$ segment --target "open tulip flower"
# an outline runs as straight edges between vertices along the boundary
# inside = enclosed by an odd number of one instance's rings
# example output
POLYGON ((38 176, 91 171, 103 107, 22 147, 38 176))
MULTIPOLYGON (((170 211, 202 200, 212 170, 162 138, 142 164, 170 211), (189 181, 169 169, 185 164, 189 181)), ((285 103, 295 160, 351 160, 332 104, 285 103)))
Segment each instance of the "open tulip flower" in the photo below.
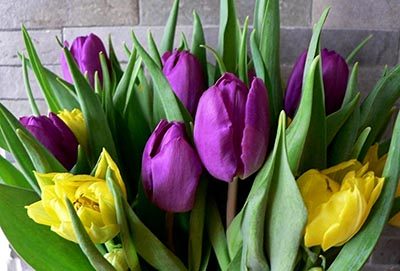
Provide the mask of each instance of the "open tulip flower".
MULTIPOLYGON (((88 78, 91 85, 93 88, 95 77, 95 72, 97 72, 99 77, 100 82, 102 82, 103 78, 100 60, 99 55, 101 52, 107 54, 103 43, 99 37, 92 33, 87 36, 81 36, 76 38, 72 43, 71 47, 69 48, 72 55, 80 70, 83 74, 87 73, 88 78)), ((63 75, 65 80, 71 83, 73 82, 66 59, 63 53, 61 56, 61 67, 63 75)), ((64 42, 67 47, 69 46, 68 42, 64 42)))
POLYGON ((55 232, 66 239, 76 242, 77 241, 65 201, 65 195, 72 202, 79 217, 87 232, 94 243, 104 243, 116 236, 119 232, 119 226, 117 222, 113 196, 105 180, 106 171, 108 167, 114 171, 120 187, 126 197, 125 187, 117 167, 107 152, 103 150, 98 163, 94 176, 86 175, 75 175, 68 173, 34 173, 39 184, 41 191, 41 200, 26 207, 28 211, 28 216, 37 223, 45 225, 51 226, 51 230, 55 232))
POLYGON ((245 179, 259 169, 265 159, 268 147, 269 133, 269 111, 268 106, 267 91, 262 80, 254 77, 251 83, 250 89, 240 80, 234 75, 230 73, 225 73, 217 82, 204 93, 199 102, 194 124, 194 140, 201 159, 204 165, 211 175, 218 179, 231 183, 236 176, 245 179))
POLYGON ((298 184, 308 210, 308 222, 305 231, 304 241, 306 246, 310 247, 319 245, 325 251, 334 246, 341 246, 354 236, 360 229, 367 218, 373 206, 380 194, 383 186, 384 178, 381 178, 372 171, 368 171, 368 163, 363 166, 356 160, 352 160, 322 171, 310 170, 304 173, 298 180, 298 184))

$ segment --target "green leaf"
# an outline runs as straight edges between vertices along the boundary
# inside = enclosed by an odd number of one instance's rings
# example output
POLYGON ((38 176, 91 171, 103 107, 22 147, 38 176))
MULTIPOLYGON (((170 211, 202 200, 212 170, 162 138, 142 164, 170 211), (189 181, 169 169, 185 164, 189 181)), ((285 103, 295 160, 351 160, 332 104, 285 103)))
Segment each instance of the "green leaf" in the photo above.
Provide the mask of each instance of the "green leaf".
POLYGON ((227 230, 226 233, 227 242, 229 254, 229 255, 232 260, 242 247, 243 241, 243 237, 241 231, 242 222, 243 218, 243 208, 235 217, 232 221, 227 230))
MULTIPOLYGON (((298 109, 293 121, 287 130, 287 142, 289 142, 287 147, 289 162, 291 166, 292 172, 296 175, 301 172, 300 168, 306 168, 311 165, 315 167, 325 168, 326 160, 326 154, 324 154, 324 149, 326 152, 326 131, 324 103, 323 92, 323 85, 322 85, 320 57, 315 57, 319 52, 320 35, 325 21, 330 9, 325 9, 318 22, 314 27, 313 33, 308 50, 304 72, 302 91, 302 95, 298 109), (313 145, 312 138, 316 138, 317 155, 314 155, 310 152, 304 151, 309 144, 313 145), (303 153, 309 156, 303 160, 303 153), (322 127, 317 126, 322 123, 322 127), (322 132, 322 136, 318 135, 322 132), (317 130, 322 129, 322 131, 317 130)), ((309 149, 315 149, 313 146, 309 149)))
POLYGON ((353 51, 347 56, 346 61, 349 65, 350 64, 354 61, 354 59, 359 52, 368 42, 373 36, 371 33, 369 36, 367 36, 355 49, 354 47, 353 51))
POLYGON ((24 129, 17 119, 0 103, 0 132, 7 145, 7 148, 13 156, 19 165, 23 174, 29 183, 32 188, 39 194, 40 192, 36 179, 33 174, 34 166, 28 154, 23 145, 17 136, 15 131, 17 128, 24 129))
POLYGON ((214 200, 210 198, 207 203, 208 216, 206 220, 206 223, 208 235, 216 256, 219 266, 221 270, 226 270, 230 262, 229 252, 228 251, 227 242, 224 230, 219 212, 216 204, 214 200))
POLYGON ((13 165, 6 159, 2 156, 0 154, 0 183, 1 183, 26 189, 31 189, 31 187, 28 182, 27 180, 21 172, 13 165))
POLYGON ((174 39, 177 21, 179 10, 179 0, 174 0, 165 28, 161 43, 161 52, 163 53, 167 51, 172 51, 174 42, 174 39))
POLYGON ((391 218, 397 214, 399 211, 400 213, 400 197, 396 197, 394 200, 391 211, 389 217, 390 218, 391 218))
POLYGON ((237 23, 237 17, 235 5, 235 0, 221 0, 220 3, 220 14, 219 35, 218 46, 220 55, 222 56, 222 60, 225 65, 228 72, 235 72, 237 65, 238 61, 239 43, 237 42, 239 39, 239 29, 237 23))
POLYGON ((260 39, 260 36, 259 36, 262 30, 262 25, 264 20, 265 12, 266 7, 268 0, 256 0, 255 3, 253 21, 254 30, 257 32, 255 32, 255 36, 254 38, 257 43, 259 43, 260 39))
POLYGON ((344 124, 354 111, 357 106, 358 106, 360 98, 360 93, 357 93, 353 100, 348 103, 342 107, 342 108, 326 117, 327 137, 326 141, 328 145, 329 144, 331 143, 335 136, 339 131, 344 124))
POLYGON ((83 253, 85 254, 92 265, 97 271, 115 271, 114 267, 106 260, 96 247, 90 238, 79 218, 78 214, 76 212, 74 207, 67 197, 65 197, 65 203, 67 207, 71 220, 75 235, 78 241, 78 243, 83 253))
POLYGON ((375 143, 378 138, 380 132, 384 127, 385 121, 391 113, 390 111, 400 96, 400 65, 398 65, 379 80, 377 84, 364 101, 361 106, 361 120, 360 131, 367 127, 371 127, 371 132, 362 151, 361 156, 363 156, 371 145, 375 143))
POLYGON ((123 196, 120 188, 117 184, 115 173, 112 169, 108 168, 107 170, 106 177, 107 184, 113 195, 115 208, 116 211, 117 221, 120 227, 120 233, 119 235, 122 243, 122 247, 125 255, 125 258, 127 262, 129 267, 131 271, 141 270, 139 263, 139 261, 133 241, 131 237, 123 204, 123 196))
MULTIPOLYGON (((263 60, 258 46, 256 42, 256 30, 253 30, 250 37, 250 43, 254 66, 256 73, 257 77, 262 79, 264 82, 267 88, 269 98, 271 95, 272 88, 271 86, 271 82, 263 60)), ((273 101, 269 100, 270 104, 269 108, 270 108, 271 111, 273 108, 272 102, 273 101)))
POLYGON ((31 108, 33 114, 37 116, 41 115, 40 114, 40 111, 33 96, 29 80, 29 77, 27 67, 27 61, 24 55, 22 55, 22 66, 24 83, 28 98, 31 108))
POLYGON ((178 50, 181 51, 185 50, 189 50, 189 47, 187 39, 184 33, 182 31, 181 33, 181 41, 179 47, 178 45, 178 50))
POLYGON ((56 113, 62 109, 58 101, 54 97, 54 95, 47 78, 44 73, 44 68, 40 61, 31 39, 25 27, 26 26, 22 26, 22 32, 24 41, 30 60, 31 60, 32 68, 36 76, 36 78, 41 88, 43 95, 50 110, 51 111, 56 113))
MULTIPOLYGON (((144 63, 148 69, 153 79, 155 86, 156 92, 160 99, 168 121, 180 121, 191 120, 190 114, 179 105, 179 101, 176 97, 172 89, 167 80, 160 69, 157 65, 140 44, 137 39, 133 32, 132 34, 133 40, 134 45, 138 52, 144 63)), ((179 1, 176 0, 175 4, 179 1)))
POLYGON ((205 213, 207 186, 207 181, 204 177, 200 181, 199 187, 197 191, 196 199, 194 207, 191 212, 190 217, 189 240, 189 245, 188 249, 189 255, 189 270, 194 271, 200 270, 201 263, 202 259, 203 233, 205 217, 205 213))
POLYGON ((108 36, 109 52, 109 57, 111 64, 111 66, 114 73, 115 71, 116 79, 115 77, 116 82, 119 82, 122 76, 123 72, 118 59, 116 55, 112 41, 111 35, 108 36))
POLYGON ((328 270, 329 271, 343 270, 343 266, 348 270, 360 270, 368 259, 374 248, 389 217, 395 193, 400 175, 400 151, 400 113, 397 118, 387 159, 382 176, 385 178, 384 185, 380 196, 376 202, 367 220, 361 229, 351 240, 346 243, 328 270))
POLYGON ((203 28, 200 17, 198 15, 195 10, 194 12, 193 10, 193 25, 192 42, 191 53, 195 55, 200 62, 203 68, 202 70, 203 70, 205 82, 209 81, 208 80, 206 70, 207 72, 207 59, 206 52, 205 48, 200 46, 206 44, 204 34, 203 28))
POLYGON ((157 45, 155 41, 154 40, 152 33, 149 30, 148 32, 148 43, 150 55, 154 61, 155 61, 158 66, 158 67, 162 68, 162 63, 159 51, 157 47, 157 45))
POLYGON ((105 148, 114 160, 114 161, 118 161, 115 147, 110 129, 107 122, 107 118, 103 110, 100 102, 97 96, 93 91, 88 82, 80 72, 70 52, 64 47, 64 53, 75 85, 82 111, 88 132, 88 158, 91 164, 95 164, 103 148, 105 148))
POLYGON ((86 174, 91 171, 91 170, 86 154, 81 145, 78 145, 78 154, 77 161, 73 168, 72 168, 70 172, 75 175, 84 174, 86 174))
POLYGON ((239 74, 239 78, 247 85, 249 84, 247 66, 247 37, 248 27, 249 17, 247 16, 244 23, 242 36, 241 37, 241 41, 239 51, 239 68, 238 66, 239 74))
POLYGON ((264 10, 261 28, 257 31, 260 31, 259 44, 259 48, 267 71, 268 71, 271 83, 269 92, 270 94, 269 98, 273 106, 270 110, 272 113, 271 119, 273 124, 275 123, 282 108, 283 94, 280 71, 280 23, 279 4, 279 0, 270 0, 268 1, 260 1, 256 4, 264 5, 264 7, 259 6, 260 11, 264 10))
MULTIPOLYGON (((289 165, 290 163, 292 171, 296 176, 299 172, 299 168, 301 159, 303 152, 308 151, 305 147, 307 137, 309 132, 312 115, 314 100, 314 96, 316 92, 314 92, 315 78, 315 72, 317 67, 319 63, 320 58, 319 56, 315 58, 310 68, 305 79, 305 83, 303 88, 302 95, 299 107, 297 112, 292 122, 286 131, 286 135, 288 144, 287 148, 289 160, 289 165)), ((325 117, 325 112, 322 116, 325 117)))
POLYGON ((68 172, 64 167, 46 148, 29 134, 27 131, 24 131, 18 128, 16 131, 18 137, 24 146, 35 168, 35 170, 41 173, 62 172, 68 172))
POLYGON ((224 63, 224 62, 221 57, 218 53, 218 52, 213 49, 213 48, 206 45, 201 45, 201 47, 209 50, 213 55, 216 60, 220 72, 223 73, 227 72, 227 69, 224 63))
POLYGON ((278 130, 277 149, 274 168, 270 190, 268 197, 265 231, 266 235, 265 245, 270 261, 271 270, 281 270, 285 271, 294 269, 298 252, 303 236, 303 231, 307 221, 307 211, 295 179, 291 171, 286 150, 285 123, 286 114, 281 114, 280 119, 280 132, 278 130))
POLYGON ((354 99, 358 92, 359 94, 358 87, 358 62, 356 62, 353 67, 349 78, 345 95, 341 108, 342 108, 347 105, 350 101, 354 99))
POLYGON ((227 271, 233 271, 242 270, 240 269, 241 267, 242 249, 242 247, 239 247, 238 250, 238 251, 230 263, 227 268, 227 271))
POLYGON ((358 159, 358 158, 365 143, 371 131, 371 129, 370 127, 366 127, 360 134, 355 142, 349 157, 351 159, 358 159))
POLYGON ((126 201, 124 201, 124 207, 128 221, 128 223, 132 236, 137 252, 145 261, 158 270, 187 270, 181 261, 146 227, 139 219, 134 212, 130 207, 126 201))
POLYGON ((48 226, 41 225, 36 223, 28 217, 25 207, 41 199, 35 192, 0 184, 0 205, 2 212, 0 219, 0 226, 15 250, 31 267, 38 271, 60 271, 58 270, 73 271, 80 270, 85 271, 94 270, 80 249, 78 245, 63 238, 52 232, 48 226))

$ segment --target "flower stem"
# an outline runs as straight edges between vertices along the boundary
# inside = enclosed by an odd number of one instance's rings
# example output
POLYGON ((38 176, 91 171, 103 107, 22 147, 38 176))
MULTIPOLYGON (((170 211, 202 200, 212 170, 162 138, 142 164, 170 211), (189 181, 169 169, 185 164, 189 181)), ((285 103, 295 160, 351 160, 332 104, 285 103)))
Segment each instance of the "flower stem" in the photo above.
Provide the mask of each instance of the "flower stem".
POLYGON ((174 213, 172 212, 166 212, 166 227, 167 241, 167 245, 169 249, 173 252, 175 251, 174 244, 173 236, 174 218, 174 213))
POLYGON ((237 199, 238 181, 238 177, 234 177, 233 181, 232 182, 228 184, 228 193, 227 197, 226 214, 226 223, 227 229, 234 218, 236 214, 237 199))

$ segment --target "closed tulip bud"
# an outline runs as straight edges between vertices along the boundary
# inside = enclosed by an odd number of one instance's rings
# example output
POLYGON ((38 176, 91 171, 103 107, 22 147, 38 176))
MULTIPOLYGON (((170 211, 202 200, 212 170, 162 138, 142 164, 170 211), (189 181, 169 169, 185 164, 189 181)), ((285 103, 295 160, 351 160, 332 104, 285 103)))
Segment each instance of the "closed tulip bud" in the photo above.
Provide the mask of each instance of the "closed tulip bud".
POLYGON ((224 181, 231 182, 236 176, 242 179, 246 178, 258 170, 264 161, 267 152, 270 127, 269 126, 269 115, 267 91, 261 79, 255 78, 252 80, 250 89, 234 75, 230 73, 225 73, 217 82, 204 93, 200 100, 194 123, 194 139, 200 158, 210 174, 216 178, 224 181))
MULTIPOLYGON (((341 106, 345 95, 349 73, 349 69, 345 59, 334 51, 330 51, 326 48, 321 51, 322 73, 325 97, 325 106, 326 114, 328 115, 338 110, 341 106)), ((284 108, 289 117, 293 118, 298 107, 301 98, 304 70, 307 53, 305 50, 298 58, 290 76, 287 85, 285 97, 285 103, 284 108)))
POLYGON ((173 90, 179 99, 192 115, 194 115, 199 100, 205 88, 205 83, 204 76, 201 64, 195 56, 188 51, 181 51, 175 50, 172 52, 167 52, 162 56, 163 66, 163 72, 170 84, 173 90))
POLYGON ((78 142, 75 136, 65 123, 56 115, 50 112, 49 116, 39 116, 21 117, 20 120, 21 124, 45 147, 55 156, 66 169, 70 170, 75 164, 77 160, 77 156, 78 142))
POLYGON ((161 209, 171 212, 185 212, 191 210, 194 204, 196 191, 202 170, 201 162, 195 150, 189 143, 186 137, 184 124, 179 122, 168 122, 162 119, 147 142, 143 153, 142 162, 142 179, 144 188, 150 200, 161 209))
MULTIPOLYGON (((100 52, 104 53, 106 56, 106 51, 103 43, 99 37, 92 33, 87 36, 81 36, 76 38, 72 43, 70 50, 71 53, 80 70, 84 75, 86 72, 90 83, 93 88, 94 84, 94 79, 95 73, 97 70, 99 78, 102 83, 102 72, 100 60, 99 56, 100 52)), ((73 82, 66 59, 63 53, 61 56, 61 67, 64 79, 71 83, 73 82)), ((67 47, 69 46, 68 42, 64 42, 67 47)))

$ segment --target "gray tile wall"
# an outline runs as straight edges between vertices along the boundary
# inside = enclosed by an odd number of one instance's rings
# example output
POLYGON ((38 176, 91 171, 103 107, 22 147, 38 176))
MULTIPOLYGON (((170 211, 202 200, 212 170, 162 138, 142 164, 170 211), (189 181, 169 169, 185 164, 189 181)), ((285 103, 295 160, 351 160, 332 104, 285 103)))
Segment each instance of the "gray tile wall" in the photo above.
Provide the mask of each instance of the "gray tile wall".
MULTIPOLYGON (((126 61, 126 57, 122 49, 123 42, 130 44, 130 32, 133 27, 140 41, 145 42, 148 27, 150 27, 156 39, 160 39, 172 0, 68 0, 15 0, 11 1, 1 0, 0 5, 0 101, 17 115, 30 114, 29 105, 26 99, 20 63, 16 51, 24 51, 20 29, 21 24, 25 24, 33 38, 43 63, 53 71, 59 72, 59 63, 60 49, 55 39, 56 35, 63 40, 71 40, 78 35, 82 35, 94 32, 104 39, 111 33, 117 53, 121 60, 126 61)), ((359 54, 360 67, 360 88, 367 93, 373 86, 386 65, 393 66, 399 63, 400 22, 400 0, 280 0, 282 29, 281 36, 281 55, 283 78, 286 79, 296 58, 307 46, 311 33, 311 27, 318 19, 323 9, 329 5, 331 9, 322 38, 322 46, 336 50, 345 56, 364 38, 372 33, 374 37, 359 54)), ((196 9, 200 15, 205 27, 207 43, 213 46, 217 44, 219 4, 219 0, 181 0, 178 32, 184 32, 189 39, 191 35, 192 10, 196 9)), ((400 270, 400 230, 388 226, 365 270, 400 270)), ((254 0, 237 0, 238 13, 242 21, 248 15, 252 18, 254 0)), ((44 111, 45 105, 32 74, 31 82, 35 96, 41 99, 39 105, 44 111)))

